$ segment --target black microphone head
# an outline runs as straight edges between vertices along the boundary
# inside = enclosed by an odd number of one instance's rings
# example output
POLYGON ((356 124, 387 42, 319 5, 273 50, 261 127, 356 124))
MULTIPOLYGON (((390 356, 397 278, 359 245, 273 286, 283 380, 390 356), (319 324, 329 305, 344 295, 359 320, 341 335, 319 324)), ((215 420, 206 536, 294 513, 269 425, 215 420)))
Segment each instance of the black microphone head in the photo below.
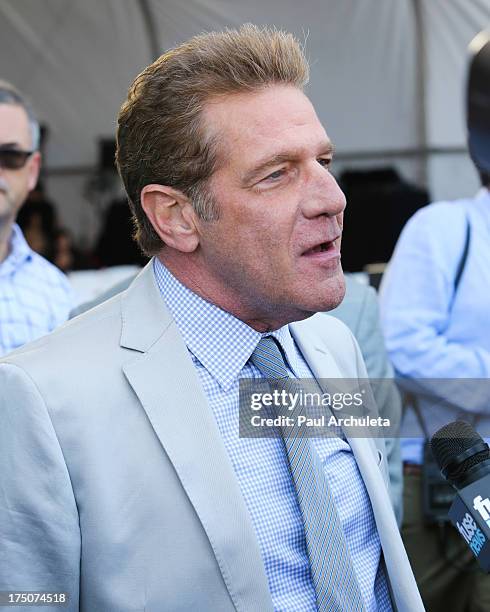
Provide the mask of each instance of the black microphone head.
POLYGON ((488 446, 460 461, 455 461, 461 454, 465 453, 477 445, 481 445, 485 444, 481 437, 470 424, 464 421, 459 420, 450 423, 438 430, 431 439, 431 449, 435 459, 438 464, 441 471, 445 471, 445 475, 447 479, 454 482, 458 482, 461 478, 469 469, 490 458, 488 446))

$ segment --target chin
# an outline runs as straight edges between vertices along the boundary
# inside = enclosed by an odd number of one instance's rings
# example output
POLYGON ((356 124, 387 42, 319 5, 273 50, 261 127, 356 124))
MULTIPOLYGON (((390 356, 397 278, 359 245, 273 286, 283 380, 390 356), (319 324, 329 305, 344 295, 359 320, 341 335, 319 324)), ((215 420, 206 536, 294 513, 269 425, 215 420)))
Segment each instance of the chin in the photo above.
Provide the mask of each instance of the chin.
POLYGON ((340 273, 326 283, 326 286, 322 296, 320 296, 319 301, 321 307, 316 310, 318 312, 330 311, 337 307, 342 301, 345 295, 345 278, 341 270, 340 273))
MULTIPOLYGON (((342 301, 345 295, 345 281, 343 273, 339 266, 339 272, 333 276, 326 280, 319 281, 316 279, 303 284, 297 284, 292 292, 282 295, 280 304, 289 306, 287 316, 289 322, 302 320, 310 317, 319 312, 324 312, 329 311, 337 307, 342 301)), ((280 309, 276 307, 275 314, 277 315, 280 309)))

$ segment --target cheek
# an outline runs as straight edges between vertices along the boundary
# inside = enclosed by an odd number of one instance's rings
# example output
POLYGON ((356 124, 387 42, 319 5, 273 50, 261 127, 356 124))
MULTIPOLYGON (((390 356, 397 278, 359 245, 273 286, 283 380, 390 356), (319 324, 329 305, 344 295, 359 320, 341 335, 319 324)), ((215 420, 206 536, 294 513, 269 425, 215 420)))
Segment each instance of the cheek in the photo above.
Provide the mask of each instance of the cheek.
POLYGON ((20 171, 7 175, 6 180, 9 189, 12 193, 19 194, 28 192, 29 174, 26 167, 20 171))
POLYGON ((266 260, 271 267, 276 267, 286 260, 288 254, 289 242, 289 235, 287 229, 280 224, 269 218, 270 219, 257 219, 247 227, 248 242, 254 245, 255 252, 262 260, 266 260))
POLYGON ((238 225, 232 222, 225 216, 221 216, 219 220, 211 222, 205 223, 200 238, 200 244, 204 258, 215 264, 221 262, 225 263, 231 260, 247 246, 248 240, 246 236, 237 229, 238 225))
POLYGON ((6 193, 6 197, 9 201, 17 198, 20 191, 19 185, 15 178, 8 175, 3 177, 3 182, 7 189, 6 193))
POLYGON ((295 224, 297 204, 292 211, 287 197, 254 195, 247 198, 233 197, 229 194, 227 200, 222 193, 220 198, 222 214, 219 221, 220 225, 219 235, 215 235, 213 239, 223 242, 217 247, 221 250, 226 249, 233 258, 239 257, 243 260, 252 260, 256 257, 262 264, 276 269, 287 264, 292 243, 295 224))

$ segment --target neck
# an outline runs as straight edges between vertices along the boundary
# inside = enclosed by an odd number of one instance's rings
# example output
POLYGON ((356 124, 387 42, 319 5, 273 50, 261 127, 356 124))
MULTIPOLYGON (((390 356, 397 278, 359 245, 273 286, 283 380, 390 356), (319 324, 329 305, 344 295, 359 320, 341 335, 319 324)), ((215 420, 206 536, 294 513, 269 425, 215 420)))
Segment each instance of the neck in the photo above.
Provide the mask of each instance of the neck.
POLYGON ((251 296, 239 295, 228 286, 225 291, 216 279, 205 274, 200 266, 194 265, 192 258, 186 255, 186 266, 181 265, 183 261, 177 261, 168 251, 159 253, 158 257, 161 262, 172 274, 177 280, 202 298, 234 316, 256 331, 262 333, 274 331, 293 321, 297 321, 309 317, 312 313, 305 313, 293 312, 284 313, 272 308, 260 308, 250 300, 251 296))
POLYGON ((3 223, 0 219, 0 263, 2 263, 7 257, 9 253, 9 246, 10 240, 12 233, 12 220, 3 223))

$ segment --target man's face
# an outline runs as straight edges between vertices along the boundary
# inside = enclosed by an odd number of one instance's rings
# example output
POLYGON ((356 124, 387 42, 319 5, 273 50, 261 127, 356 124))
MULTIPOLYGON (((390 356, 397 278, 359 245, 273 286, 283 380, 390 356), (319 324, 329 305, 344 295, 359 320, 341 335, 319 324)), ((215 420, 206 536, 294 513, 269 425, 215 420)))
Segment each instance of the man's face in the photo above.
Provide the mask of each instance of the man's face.
POLYGON ((232 312, 244 312, 249 320, 271 320, 285 322, 303 319, 316 312, 334 308, 342 300, 345 289, 340 260, 340 244, 345 198, 329 170, 332 153, 332 146, 309 100, 299 89, 289 86, 272 86, 259 93, 238 94, 207 104, 204 117, 207 129, 219 136, 220 162, 210 181, 210 190, 220 209, 219 221, 199 223, 201 256, 208 275, 217 280, 224 293, 222 304, 232 304, 232 312), (238 305, 233 309, 233 299, 238 305))
MULTIPOLYGON (((13 221, 30 190, 34 188, 38 177, 40 158, 39 153, 34 153, 27 161, 23 168, 15 169, 7 169, 0 166, 0 221, 13 221)), ((14 149, 24 151, 32 151, 32 144, 28 118, 24 109, 20 106, 7 104, 0 104, 0 149, 14 149)))

